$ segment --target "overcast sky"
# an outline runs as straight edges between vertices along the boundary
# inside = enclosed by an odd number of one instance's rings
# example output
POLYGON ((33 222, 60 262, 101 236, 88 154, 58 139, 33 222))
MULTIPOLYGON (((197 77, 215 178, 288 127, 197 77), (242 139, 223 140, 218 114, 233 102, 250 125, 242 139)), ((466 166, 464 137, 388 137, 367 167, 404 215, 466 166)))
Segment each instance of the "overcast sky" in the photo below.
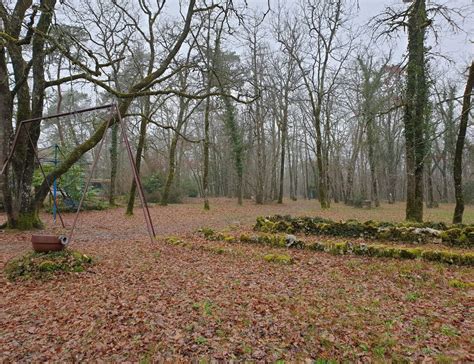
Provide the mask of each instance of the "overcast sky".
MULTIPOLYGON (((438 43, 433 50, 455 61, 456 65, 450 64, 439 57, 434 60, 437 68, 444 68, 445 71, 451 73, 452 77, 458 78, 460 74, 474 58, 474 21, 471 19, 464 19, 456 18, 457 22, 460 24, 464 31, 455 33, 439 18, 436 23, 443 29, 438 33, 438 43)), ((387 6, 404 7, 402 0, 359 0, 359 8, 355 22, 357 25, 363 25, 369 22, 371 18, 383 12, 387 6)), ((474 19, 474 0, 437 0, 437 4, 442 4, 452 8, 463 8, 463 14, 471 13, 474 19)), ((406 34, 400 33, 398 39, 389 46, 394 48, 396 57, 400 59, 406 49, 406 34)), ((267 10, 267 0, 247 0, 249 7, 253 9, 259 9, 263 11, 267 10)), ((177 10, 179 3, 186 4, 185 0, 172 0, 168 3, 171 11, 177 10)), ((295 6, 300 0, 279 0, 288 7, 295 6)), ((388 49, 388 45, 386 41, 380 41, 379 46, 383 49, 388 49)), ((428 41, 431 46, 435 45, 434 37, 431 33, 428 41)), ((276 8, 278 0, 270 0, 271 7, 276 8)), ((244 0, 240 0, 242 4, 244 0)))

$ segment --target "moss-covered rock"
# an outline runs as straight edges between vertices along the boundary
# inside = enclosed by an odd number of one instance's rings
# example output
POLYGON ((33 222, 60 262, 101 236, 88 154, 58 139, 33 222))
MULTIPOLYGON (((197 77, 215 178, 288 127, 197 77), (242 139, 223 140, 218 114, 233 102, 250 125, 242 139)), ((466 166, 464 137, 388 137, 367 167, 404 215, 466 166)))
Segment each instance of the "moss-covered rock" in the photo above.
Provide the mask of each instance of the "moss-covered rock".
POLYGON ((7 263, 4 269, 8 279, 13 281, 17 280, 36 279, 48 279, 58 273, 81 272, 93 264, 92 258, 79 252, 67 249, 57 252, 41 253, 31 252, 21 257, 12 260, 7 263))
POLYGON ((440 236, 443 242, 444 243, 451 246, 455 246, 471 248, 474 247, 474 227, 470 226, 465 227, 459 227, 448 229, 442 232, 440 236))
POLYGON ((442 242, 451 246, 474 247, 474 227, 471 225, 467 226, 463 225, 449 226, 443 223, 435 223, 431 222, 423 223, 419 223, 405 222, 396 224, 387 222, 378 222, 372 221, 360 222, 356 220, 338 221, 338 222, 318 217, 297 217, 274 215, 275 216, 261 217, 258 218, 253 230, 269 233, 283 232, 288 233, 303 233, 309 235, 327 235, 339 237, 352 238, 362 237, 368 239, 399 241, 420 244, 430 242, 442 242))
POLYGON ((205 227, 198 229, 198 232, 202 234, 205 238, 209 239, 214 237, 215 235, 215 231, 213 229, 205 227))

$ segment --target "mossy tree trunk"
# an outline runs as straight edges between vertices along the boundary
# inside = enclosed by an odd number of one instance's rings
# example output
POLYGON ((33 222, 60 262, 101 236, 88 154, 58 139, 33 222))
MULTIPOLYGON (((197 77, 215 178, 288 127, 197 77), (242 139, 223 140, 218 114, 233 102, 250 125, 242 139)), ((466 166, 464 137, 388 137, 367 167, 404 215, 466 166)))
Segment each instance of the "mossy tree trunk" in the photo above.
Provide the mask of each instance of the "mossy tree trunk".
MULTIPOLYGON (((3 139, 8 142, 13 128, 12 122, 13 110, 16 110, 17 129, 21 121, 31 118, 42 117, 45 91, 44 64, 46 54, 45 47, 45 40, 40 34, 48 33, 54 13, 55 0, 46 0, 41 2, 41 6, 34 9, 28 14, 32 1, 18 0, 11 14, 4 13, 2 17, 5 34, 9 36, 1 47, 0 73, 2 88, 0 95, 0 103, 2 108, 6 108, 2 113, 2 127, 4 131, 3 139), (23 21, 27 15, 31 20, 37 17, 40 12, 36 27, 36 32, 29 30, 21 42, 14 41, 23 35, 23 21), (9 90, 8 77, 8 70, 5 57, 8 53, 15 83, 13 92, 9 90), (16 104, 14 109, 13 97, 16 97, 16 104), (30 60, 25 59, 25 56, 31 56, 30 60), (27 78, 31 78, 31 82, 26 82, 27 78)), ((8 220, 8 225, 13 228, 26 229, 38 228, 42 226, 38 213, 39 204, 36 204, 31 192, 35 162, 35 151, 40 132, 40 122, 35 122, 22 127, 15 152, 4 180, 5 204, 8 220)), ((9 152, 9 147, 3 146, 3 153, 9 152)))
POLYGON ((284 185, 285 160, 286 144, 287 137, 288 131, 287 132, 288 119, 288 106, 285 101, 283 108, 283 114, 282 119, 280 123, 280 161, 279 180, 279 184, 278 203, 281 204, 283 203, 284 185))
MULTIPOLYGON (((148 118, 150 117, 150 98, 146 97, 144 100, 144 113, 141 118, 140 125, 139 137, 135 159, 135 162, 138 174, 140 174, 142 157, 145 146, 146 138, 146 134, 148 122, 148 118)), ((133 215, 133 211, 135 202, 137 185, 135 179, 133 179, 131 184, 128 202, 127 204, 126 215, 133 215)))
POLYGON ((426 144, 425 135, 428 100, 428 87, 426 77, 426 66, 425 31, 429 23, 426 12, 426 0, 415 0, 411 6, 408 22, 408 58, 406 82, 404 123, 405 127, 406 155, 407 190, 406 219, 419 222, 423 221, 423 182, 424 162, 426 151, 426 144))
POLYGON ((426 207, 429 208, 434 208, 438 206, 438 204, 435 200, 434 197, 433 176, 433 169, 432 156, 429 156, 427 161, 426 170, 426 174, 427 194, 427 198, 426 207))
POLYGON ((170 194, 176 171, 176 151, 179 139, 179 135, 183 126, 186 121, 185 113, 187 108, 188 103, 182 98, 180 98, 179 106, 179 110, 177 124, 176 128, 173 132, 172 139, 170 145, 168 159, 168 172, 160 203, 163 206, 167 206, 170 194))
POLYGON ((232 148, 232 153, 237 180, 235 185, 236 187, 236 193, 239 205, 243 205, 243 156, 243 136, 235 116, 236 112, 231 99, 228 95, 229 93, 226 85, 229 75, 229 70, 225 68, 222 52, 220 46, 220 39, 221 35, 220 34, 216 36, 215 49, 215 71, 217 86, 221 94, 221 98, 223 102, 225 111, 224 116, 224 124, 230 140, 232 148))
POLYGON ((469 114, 471 109, 471 104, 472 94, 474 87, 474 62, 472 62, 469 69, 469 73, 464 94, 462 112, 458 136, 456 144, 453 173, 454 179, 455 195, 456 203, 453 218, 453 224, 462 223, 464 208, 464 202, 462 180, 462 167, 463 153, 468 123, 469 114))
POLYGON ((380 108, 381 103, 379 99, 378 94, 382 85, 382 80, 385 70, 386 62, 379 67, 375 68, 373 55, 366 59, 359 56, 357 60, 358 64, 363 76, 361 88, 362 104, 362 113, 365 124, 367 128, 367 136, 368 158, 370 173, 371 199, 376 207, 380 206, 379 198, 377 173, 377 160, 375 150, 378 143, 376 119, 376 115, 380 108))
MULTIPOLYGON (((210 210, 209 193, 209 184, 210 140, 210 123, 211 103, 211 99, 209 96, 206 100, 204 114, 204 130, 203 153, 203 167, 202 184, 203 206, 204 210, 210 210)), ((215 66, 215 57, 216 53, 212 54, 210 42, 211 42, 211 18, 208 17, 206 44, 206 60, 207 72, 203 73, 206 80, 206 89, 207 93, 211 93, 212 83, 212 72, 215 72, 214 68, 215 66)))
POLYGON ((110 205, 113 206, 115 205, 116 183, 117 172, 118 168, 118 129, 119 125, 117 124, 112 126, 111 138, 110 157, 111 166, 110 179, 109 202, 110 205))
MULTIPOLYGON (((225 125, 231 141, 232 147, 232 152, 234 161, 234 165, 237 177, 236 190, 237 197, 239 206, 243 204, 243 144, 242 135, 235 118, 235 109, 230 98, 226 96, 221 96, 224 102, 225 110, 225 125)), ((225 93, 223 90, 222 92, 224 95, 225 93)))
MULTIPOLYGON (((0 125, 0 162, 2 165, 9 152, 10 138, 13 132, 11 120, 12 120, 13 102, 9 86, 9 81, 7 64, 6 59, 6 51, 4 47, 0 46, 0 125)), ((11 190, 8 185, 9 183, 9 170, 7 169, 7 174, 3 175, 0 175, 0 185, 2 191, 4 206, 8 216, 13 216, 13 209, 11 195, 11 190)))
POLYGON ((206 98, 206 102, 204 116, 204 135, 203 156, 204 160, 203 167, 203 175, 202 188, 204 203, 204 210, 210 210, 209 195, 209 158, 210 138, 210 134, 209 136, 210 130, 210 102, 211 102, 210 98, 206 98))
POLYGON ((353 196, 354 180, 354 174, 361 144, 362 144, 362 140, 365 128, 363 127, 362 123, 358 123, 354 139, 353 147, 351 151, 351 155, 348 166, 347 171, 347 179, 346 188, 344 194, 344 203, 350 205, 353 203, 354 195, 353 196))

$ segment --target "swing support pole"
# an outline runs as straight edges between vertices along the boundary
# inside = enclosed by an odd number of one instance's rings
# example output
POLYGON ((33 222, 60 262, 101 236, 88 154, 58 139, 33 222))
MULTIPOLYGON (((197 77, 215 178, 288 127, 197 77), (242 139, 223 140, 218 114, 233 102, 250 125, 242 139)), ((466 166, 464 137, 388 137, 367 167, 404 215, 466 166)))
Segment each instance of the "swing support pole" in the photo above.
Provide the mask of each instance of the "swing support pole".
MULTIPOLYGON (((53 184, 53 201, 54 199, 53 208, 53 223, 56 224, 57 204, 57 179, 58 178, 54 177, 53 184)), ((54 146, 54 165, 56 169, 58 162, 58 149, 59 147, 56 143, 54 146)))
MULTIPOLYGON (((126 126, 117 103, 113 103, 100 106, 40 117, 24 120, 19 122, 9 154, 3 164, 0 174, 5 174, 10 163, 19 140, 19 136, 23 126, 33 122, 40 122, 43 120, 74 115, 86 112, 104 109, 110 109, 116 113, 114 122, 118 123, 122 132, 122 138, 126 148, 130 163, 134 179, 138 188, 138 192, 141 202, 147 228, 151 242, 154 242, 156 236, 149 209, 145 198, 143 189, 126 131, 126 126)), ((92 178, 93 173, 97 165, 99 156, 105 139, 105 135, 114 118, 110 116, 107 121, 103 136, 99 144, 99 150, 94 160, 92 168, 75 215, 73 223, 68 239, 69 244, 72 240, 74 231, 83 202, 92 178)), ((57 213, 64 229, 65 226, 58 208, 56 204, 57 190, 57 182, 55 177, 53 181, 53 186, 51 186, 41 165, 35 146, 27 127, 25 131, 31 144, 40 169, 51 193, 53 194, 53 203, 54 201, 53 212, 55 222, 57 213)), ((55 156, 54 163, 56 167, 58 163, 58 158, 57 154, 59 147, 56 143, 55 148, 55 156)))

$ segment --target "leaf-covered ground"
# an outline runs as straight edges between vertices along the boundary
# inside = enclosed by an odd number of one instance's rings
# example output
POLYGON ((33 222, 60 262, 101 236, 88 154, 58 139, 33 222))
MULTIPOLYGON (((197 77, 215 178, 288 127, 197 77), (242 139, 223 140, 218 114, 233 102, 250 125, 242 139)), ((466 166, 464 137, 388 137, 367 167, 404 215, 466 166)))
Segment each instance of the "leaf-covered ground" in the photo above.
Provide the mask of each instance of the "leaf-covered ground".
MULTIPOLYGON (((138 361, 151 362, 163 359, 170 361, 197 359, 235 359, 261 361, 294 361, 320 358, 366 362, 392 360, 455 362, 474 362, 474 344, 473 289, 452 282, 474 282, 474 269, 422 262, 332 255, 307 251, 289 251, 259 246, 207 241, 192 232, 202 226, 240 230, 249 228, 256 216, 279 213, 298 215, 320 215, 335 219, 346 218, 372 219, 396 221, 403 218, 403 205, 385 206, 381 209, 361 210, 338 206, 327 212, 320 211, 315 201, 301 201, 280 206, 274 205, 256 206, 248 202, 241 208, 232 200, 212 200, 213 208, 210 212, 203 212, 199 201, 165 207, 152 207, 152 216, 161 239, 153 244, 148 241, 140 210, 134 217, 123 217, 123 209, 83 213, 73 248, 96 258, 96 264, 86 272, 63 275, 47 281, 8 282, 3 274, 0 279, 0 362, 138 361), (263 257, 268 254, 289 254, 295 263, 289 265, 267 262, 263 257), (166 244, 164 236, 177 235, 186 245, 166 244)), ((0 236, 0 264, 29 250, 31 233, 2 232, 0 236)), ((427 219, 449 221, 451 206, 429 211, 427 219)), ((45 214, 46 231, 54 231, 45 214)))

